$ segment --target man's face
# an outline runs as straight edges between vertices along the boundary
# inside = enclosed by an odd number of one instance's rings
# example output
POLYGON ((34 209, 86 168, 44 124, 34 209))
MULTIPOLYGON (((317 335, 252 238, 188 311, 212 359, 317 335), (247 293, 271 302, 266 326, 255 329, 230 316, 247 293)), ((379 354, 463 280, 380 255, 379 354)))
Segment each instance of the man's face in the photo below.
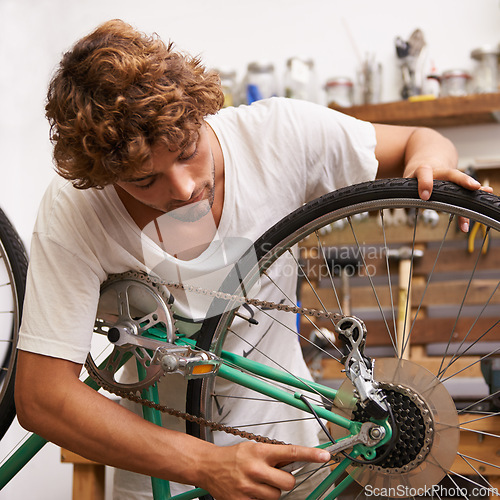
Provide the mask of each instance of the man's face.
POLYGON ((146 175, 136 178, 116 182, 116 184, 134 198, 147 206, 166 213, 177 219, 188 222, 198 220, 209 212, 214 200, 215 187, 214 183, 215 167, 206 126, 202 125, 200 129, 197 141, 190 144, 183 150, 172 152, 166 147, 160 144, 154 147, 152 157, 150 161, 150 172, 146 175))

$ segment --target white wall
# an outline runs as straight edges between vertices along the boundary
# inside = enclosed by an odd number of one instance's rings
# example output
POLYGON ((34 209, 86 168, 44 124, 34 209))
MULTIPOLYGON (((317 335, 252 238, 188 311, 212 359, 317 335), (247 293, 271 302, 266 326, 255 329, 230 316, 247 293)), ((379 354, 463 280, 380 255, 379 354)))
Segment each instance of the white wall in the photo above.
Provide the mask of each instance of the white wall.
MULTIPOLYGON (((470 50, 485 44, 500 43, 500 0, 343 0, 254 0, 250 2, 223 0, 148 0, 0 0, 0 142, 1 160, 0 204, 15 224, 27 246, 41 196, 52 175, 51 152, 43 109, 48 80, 62 53, 77 39, 108 18, 122 18, 146 32, 156 31, 165 39, 173 39, 179 48, 201 55, 209 66, 235 68, 242 77, 248 62, 256 60, 272 61, 282 73, 286 59, 297 54, 312 57, 315 61, 320 83, 332 76, 346 75, 354 78, 358 62, 356 53, 374 53, 383 66, 383 101, 398 100, 399 84, 393 39, 399 35, 407 39, 415 28, 422 28, 430 48, 431 56, 439 71, 454 68, 472 69, 470 50), (347 31, 355 41, 356 50, 347 31)), ((44 453, 34 466, 20 474, 0 495, 1 500, 25 498, 58 500, 70 498, 71 466, 58 464, 59 456, 56 449, 44 453)), ((500 158, 500 124, 473 128, 464 127, 443 131, 457 142, 463 165, 479 157, 500 158)), ((19 429, 14 429, 9 437, 12 442, 17 438, 19 429)))

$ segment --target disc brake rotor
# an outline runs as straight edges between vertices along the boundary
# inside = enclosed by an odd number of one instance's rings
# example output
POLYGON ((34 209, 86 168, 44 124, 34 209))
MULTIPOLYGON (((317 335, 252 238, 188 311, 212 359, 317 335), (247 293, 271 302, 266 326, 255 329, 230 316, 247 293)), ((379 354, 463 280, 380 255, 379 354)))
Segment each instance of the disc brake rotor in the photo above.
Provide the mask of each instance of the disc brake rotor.
POLYGON ((160 365, 153 363, 153 355, 159 341, 142 336, 148 329, 157 326, 164 336, 163 341, 173 342, 175 335, 174 317, 168 304, 168 295, 163 286, 151 282, 145 274, 137 272, 128 272, 117 275, 112 275, 102 284, 94 329, 94 333, 104 335, 112 342, 116 342, 112 352, 103 365, 98 366, 90 353, 87 359, 86 364, 89 372, 103 383, 116 389, 135 392, 151 386, 161 377, 164 372, 160 365), (120 370, 129 358, 135 358, 138 369, 120 370), (117 343, 116 338, 121 336, 122 341, 117 343))
MULTIPOLYGON (((410 361, 394 359, 379 359, 375 364, 374 378, 383 390, 391 407, 396 427, 393 440, 387 445, 392 449, 386 453, 387 448, 381 447, 377 452, 377 456, 383 456, 380 462, 361 466, 357 464, 350 467, 349 474, 362 486, 370 485, 372 491, 379 488, 391 493, 390 498, 403 498, 414 496, 416 491, 423 491, 440 481, 451 467, 456 457, 459 440, 458 416, 453 400, 441 382, 426 369, 410 361)), ((341 387, 335 400, 335 405, 341 413, 354 420, 361 421, 368 420, 368 415, 357 406, 352 383, 347 380, 341 387)))

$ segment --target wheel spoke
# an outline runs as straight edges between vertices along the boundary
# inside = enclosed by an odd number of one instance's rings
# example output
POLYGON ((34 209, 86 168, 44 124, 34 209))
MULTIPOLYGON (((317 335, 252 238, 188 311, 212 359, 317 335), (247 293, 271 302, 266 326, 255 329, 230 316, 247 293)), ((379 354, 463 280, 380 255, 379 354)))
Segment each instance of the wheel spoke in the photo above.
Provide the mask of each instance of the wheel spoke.
MULTIPOLYGON (((307 343, 314 346, 314 348, 322 352, 326 356, 340 363, 340 360, 320 346, 314 343, 309 339, 275 318, 262 308, 257 308, 264 314, 273 319, 273 321, 287 329, 291 333, 295 336, 297 336, 303 340, 307 343)), ((324 336, 323 332, 319 329, 317 327, 308 316, 305 317, 313 323, 311 323, 315 328, 315 330, 319 333, 321 337, 325 337, 324 336)), ((246 343, 253 348, 257 347, 245 340, 246 343)), ((336 347, 337 351, 339 349, 336 347)))
POLYGON ((288 423, 296 422, 300 422, 310 420, 314 420, 314 417, 305 418, 289 419, 283 419, 275 421, 261 421, 249 423, 242 424, 236 423, 237 424, 232 423, 233 426, 239 429, 244 429, 244 428, 264 426, 271 425, 280 425, 288 423))
POLYGON ((478 255, 476 259, 464 293, 457 315, 452 329, 450 335, 445 353, 441 362, 441 365, 438 371, 438 378, 442 378, 447 368, 443 369, 443 365, 444 359, 448 352, 454 334, 466 300, 469 291, 474 277, 477 269, 484 245, 486 239, 483 239, 480 251, 478 251, 478 255))
POLYGON ((485 486, 483 487, 492 487, 488 480, 484 477, 470 461, 463 455, 459 453, 458 454, 458 455, 470 468, 483 482, 484 480, 485 486))
MULTIPOLYGON (((445 378, 441 378, 442 383, 450 379, 467 370, 478 363, 500 352, 500 347, 496 349, 496 350, 491 352, 486 355, 483 356, 477 360, 471 363, 467 366, 449 376, 445 378)), ((443 372, 442 372, 441 377, 445 373, 443 372)))
MULTIPOLYGON (((498 469, 500 469, 500 466, 492 463, 491 462, 487 462, 476 457, 472 457, 459 452, 458 455, 466 461, 472 467, 468 460, 480 463, 484 465, 498 469)), ((480 473, 476 471, 477 475, 481 476, 481 474, 480 473)))
POLYGON ((317 467, 310 469, 304 472, 300 471, 295 475, 296 479, 299 479, 293 489, 286 493, 281 496, 280 499, 284 499, 290 497, 288 496, 293 495, 296 490, 303 484, 304 484, 312 478, 319 472, 323 471, 328 466, 328 462, 327 464, 319 465, 317 467), (302 478, 301 476, 306 476, 302 478))
POLYGON ((420 311, 424 302, 425 297, 429 287, 439 259, 443 249, 451 224, 454 219, 454 215, 450 215, 448 219, 448 223, 443 236, 441 239, 437 254, 430 272, 428 278, 427 278, 425 287, 422 293, 422 295, 413 320, 410 332, 413 331, 415 325, 420 311))
POLYGON ((479 488, 483 489, 487 487, 487 486, 479 484, 479 483, 473 480, 469 477, 458 473, 453 471, 450 471, 450 473, 479 488))
MULTIPOLYGON (((303 268, 296 258, 291 250, 288 251, 294 260, 299 270, 300 275, 304 277, 308 283, 309 287, 315 296, 322 309, 326 312, 328 312, 328 308, 324 304, 322 300, 316 290, 316 289, 305 272, 304 272, 303 268)), ((329 318, 331 323, 334 328, 335 325, 333 319, 329 318)), ((334 343, 328 340, 332 347, 336 347, 334 343)))
MULTIPOLYGON (((285 367, 280 364, 275 360, 258 348, 239 335, 233 330, 231 330, 231 333, 239 338, 243 342, 255 349, 256 351, 267 359, 278 368, 288 374, 295 378, 299 382, 307 386, 310 391, 320 397, 325 399, 328 403, 332 404, 334 402, 324 396, 316 389, 306 381, 298 377, 285 367)), ((280 383, 276 385, 281 386, 280 383)))
POLYGON ((483 313, 486 309, 500 285, 500 280, 496 286, 494 290, 483 307, 480 312, 477 316, 472 325, 458 347, 457 347, 455 352, 446 366, 442 371, 439 378, 443 377, 445 373, 451 366, 455 362, 469 351, 479 342, 500 323, 500 320, 498 320, 489 328, 483 333, 474 341, 469 344, 463 351, 459 352, 461 347, 462 347, 483 313))
POLYGON ((461 497, 466 499, 467 500, 470 498, 465 494, 464 489, 459 486, 457 482, 453 479, 452 475, 455 475, 463 479, 465 479, 464 477, 459 474, 450 471, 450 473, 447 473, 447 476, 454 485, 457 492, 458 491, 459 492, 461 497))
MULTIPOLYGON (((315 344, 295 330, 280 322, 274 318, 262 308, 258 309, 270 317, 295 335, 297 335, 305 341, 312 345, 326 355, 340 362, 340 360, 321 347, 315 344)), ((343 354, 338 347, 332 342, 314 322, 309 316, 305 315, 303 317, 307 320, 320 337, 322 338, 341 355, 343 354)), ((273 283, 273 284, 288 301, 293 306, 298 307, 298 304, 290 298, 272 278, 265 272, 262 274, 273 283)), ((312 285, 310 286, 316 296, 317 296, 317 292, 312 285)), ((327 310, 322 306, 325 311, 327 310)))
POLYGON ((319 236, 318 231, 315 231, 316 238, 320 249, 323 260, 324 265, 327 271, 331 286, 334 293, 338 308, 341 314, 344 314, 342 307, 341 302, 339 298, 330 267, 327 260, 323 244, 319 236))
POLYGON ((385 317, 381 303, 377 292, 372 278, 369 273, 368 268, 355 231, 353 227, 352 222, 350 217, 348 217, 348 222, 353 236, 355 241, 356 246, 360 254, 365 271, 375 298, 379 311, 385 322, 385 317))
POLYGON ((459 410, 458 411, 459 414, 465 413, 472 408, 478 404, 486 401, 500 395, 500 390, 496 391, 496 392, 484 397, 481 399, 471 404, 466 407, 459 410))
MULTIPOLYGON (((230 399, 244 400, 249 401, 265 402, 266 404, 270 403, 281 404, 281 402, 271 398, 265 398, 238 396, 231 395, 227 395, 222 393, 217 393, 215 392, 211 394, 213 397, 221 399, 221 398, 230 399)), ((230 364, 226 363, 229 366, 235 366, 230 364)))
POLYGON ((460 429, 461 430, 471 432, 482 435, 483 436, 487 436, 495 438, 500 438, 500 435, 498 435, 475 429, 471 429, 466 427, 463 427, 461 424, 460 429))
MULTIPOLYGON (((461 424, 464 425, 474 422, 475 422, 487 419, 492 417, 499 416, 500 416, 500 412, 492 412, 485 415, 484 415, 481 417, 473 419, 466 421, 462 421, 461 424)), ((475 412, 471 412, 469 413, 473 413, 475 412)))
POLYGON ((411 286, 413 270, 414 266, 415 246, 417 225, 417 221, 418 209, 415 210, 413 225, 413 232, 411 246, 410 271, 408 276, 408 280, 406 294, 406 302, 405 307, 403 335, 402 334, 403 344, 400 353, 400 358, 403 357, 405 352, 408 347, 412 330, 406 332, 407 322, 407 317, 410 313, 409 308, 409 303, 411 296, 411 286))
POLYGON ((396 309, 394 304, 392 282, 390 271, 389 258, 389 254, 386 231, 385 224, 384 211, 380 209, 379 213, 381 224, 383 238, 383 242, 385 261, 385 267, 386 265, 388 283, 390 303, 392 313, 393 327, 394 336, 392 335, 384 314, 382 316, 386 329, 389 338, 392 344, 395 353, 397 353, 397 348, 395 338, 397 328, 396 323, 396 309))

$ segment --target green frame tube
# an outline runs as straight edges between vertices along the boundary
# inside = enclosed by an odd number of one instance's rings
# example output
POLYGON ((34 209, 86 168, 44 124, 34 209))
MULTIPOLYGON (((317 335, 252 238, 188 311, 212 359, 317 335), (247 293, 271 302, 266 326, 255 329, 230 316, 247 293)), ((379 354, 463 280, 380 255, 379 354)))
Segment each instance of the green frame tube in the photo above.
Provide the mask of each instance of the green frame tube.
MULTIPOLYGON (((239 368, 270 380, 290 385, 295 388, 334 399, 337 391, 322 385, 303 380, 283 371, 270 367, 235 354, 223 351, 220 357, 238 368, 234 368, 225 364, 221 364, 218 371, 218 376, 243 386, 304 411, 310 413, 309 408, 299 399, 300 393, 291 394, 280 388, 272 385, 238 369, 239 368)), ((312 405, 318 415, 333 424, 338 425, 354 433, 359 433, 360 423, 339 415, 319 406, 312 405)))
MULTIPOLYGON (((151 478, 152 489, 154 498, 167 499, 171 497, 170 482, 153 476, 151 478)), ((154 408, 143 406, 142 409, 144 419, 161 427, 162 426, 161 415, 160 411, 154 408)), ((142 391, 141 396, 145 399, 152 401, 157 404, 159 404, 159 397, 157 385, 156 383, 155 385, 142 391)), ((146 377, 146 371, 139 361, 137 361, 137 368, 139 377, 146 377)))
POLYGON ((39 452, 48 441, 41 437, 33 433, 5 462, 0 468, 0 490, 3 489, 18 472, 39 452))

